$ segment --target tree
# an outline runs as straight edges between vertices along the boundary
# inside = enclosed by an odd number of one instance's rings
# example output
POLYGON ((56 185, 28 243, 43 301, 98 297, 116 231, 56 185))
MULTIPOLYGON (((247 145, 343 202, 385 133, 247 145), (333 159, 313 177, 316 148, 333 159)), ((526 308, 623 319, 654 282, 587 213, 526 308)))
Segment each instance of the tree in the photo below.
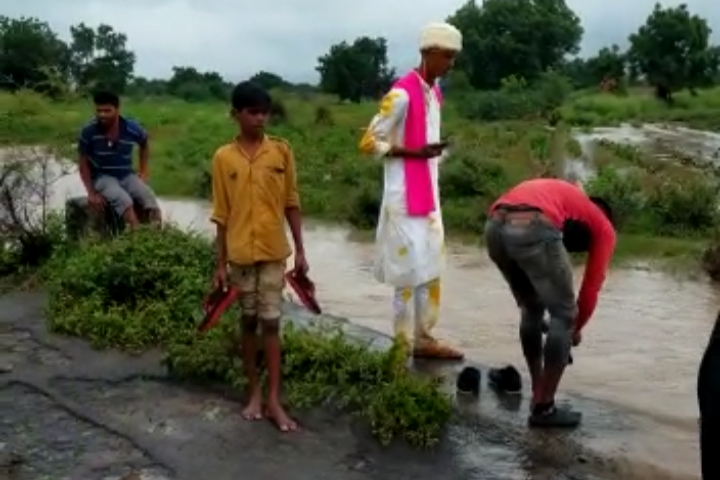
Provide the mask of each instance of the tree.
POLYGON ((124 92, 130 81, 134 70, 135 54, 126 48, 127 37, 124 33, 116 32, 110 25, 100 24, 95 30, 83 23, 70 27, 71 39, 71 75, 76 87, 85 90, 100 87, 111 89, 119 94, 124 92))
POLYGON ((671 102, 673 92, 687 88, 692 89, 712 83, 720 66, 720 50, 715 46, 711 46, 709 41, 712 30, 705 19, 690 13, 686 5, 664 8, 657 3, 643 26, 629 38, 631 45, 628 54, 631 67, 644 76, 647 82, 655 87, 659 97, 671 102))
POLYGON ((190 101, 201 101, 210 99, 225 100, 229 98, 230 87, 217 72, 200 72, 193 67, 173 67, 173 74, 167 83, 168 94, 190 101))
POLYGON ((267 90, 271 90, 281 88, 287 88, 290 84, 280 76, 273 73, 264 71, 260 71, 251 77, 249 80, 250 81, 257 84, 263 88, 267 90))
POLYGON ((596 55, 585 60, 576 59, 568 63, 563 69, 576 86, 582 88, 597 87, 604 83, 608 83, 615 86, 613 90, 622 84, 628 76, 627 71, 626 56, 616 44, 609 47, 603 47, 596 55))
POLYGON ((583 32, 579 17, 567 6, 564 0, 485 0, 481 6, 470 0, 454 13, 448 20, 463 33, 463 50, 458 60, 458 67, 466 72, 471 83, 475 88, 492 89, 499 88, 503 79, 512 76, 521 77, 529 81, 535 80, 546 70, 561 67, 566 55, 577 53, 583 32))
POLYGON ((395 74, 394 70, 388 66, 387 49, 387 41, 383 38, 360 37, 351 44, 343 42, 332 46, 327 54, 319 58, 316 69, 320 74, 320 89, 324 92, 338 95, 341 99, 359 102, 363 99, 380 97, 390 86, 395 74))
POLYGON ((48 24, 37 19, 23 17, 16 19, 0 16, 0 88, 12 90, 28 87, 46 93, 55 93, 64 86, 63 81, 67 74, 69 66, 69 49, 50 28, 48 24))

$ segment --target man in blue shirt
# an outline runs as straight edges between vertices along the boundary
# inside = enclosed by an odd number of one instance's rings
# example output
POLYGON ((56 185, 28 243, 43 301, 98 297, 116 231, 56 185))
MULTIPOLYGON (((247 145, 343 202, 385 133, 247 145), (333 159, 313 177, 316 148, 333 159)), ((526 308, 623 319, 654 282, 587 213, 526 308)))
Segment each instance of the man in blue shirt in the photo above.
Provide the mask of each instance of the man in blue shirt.
POLYGON ((119 114, 120 99, 115 93, 102 91, 94 94, 96 117, 81 130, 78 142, 79 164, 80 175, 88 194, 90 205, 96 208, 102 208, 108 203, 132 229, 140 223, 134 208, 136 204, 147 212, 151 221, 160 222, 160 211, 155 195, 147 184, 149 151, 148 134, 138 123, 119 114), (136 143, 139 147, 139 174, 133 171, 133 150, 136 143))

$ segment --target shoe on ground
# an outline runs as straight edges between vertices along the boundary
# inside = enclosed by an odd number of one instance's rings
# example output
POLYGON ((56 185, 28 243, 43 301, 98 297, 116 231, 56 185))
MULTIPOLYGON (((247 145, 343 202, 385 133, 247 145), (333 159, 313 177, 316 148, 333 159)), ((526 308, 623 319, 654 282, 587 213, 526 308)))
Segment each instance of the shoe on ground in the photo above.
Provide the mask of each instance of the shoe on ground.
POLYGON ((553 428, 570 429, 578 427, 582 420, 582 413, 566 406, 558 407, 554 403, 546 406, 539 405, 535 406, 531 414, 528 419, 528 426, 536 428, 553 428))
POLYGON ((474 367, 465 367, 458 376, 456 382, 456 386, 459 393, 467 394, 478 395, 480 390, 481 376, 481 371, 474 367))
POLYGON ((500 368, 491 368, 488 374, 488 379, 491 386, 500 391, 507 394, 520 394, 522 390, 522 380, 520 374, 516 368, 511 365, 500 368))

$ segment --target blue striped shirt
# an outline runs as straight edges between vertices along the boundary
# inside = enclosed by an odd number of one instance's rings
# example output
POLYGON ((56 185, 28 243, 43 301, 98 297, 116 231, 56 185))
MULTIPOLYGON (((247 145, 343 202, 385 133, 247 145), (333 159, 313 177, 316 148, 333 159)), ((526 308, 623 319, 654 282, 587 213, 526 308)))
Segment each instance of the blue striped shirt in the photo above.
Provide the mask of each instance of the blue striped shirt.
POLYGON ((81 130, 78 141, 78 153, 89 158, 91 173, 94 179, 101 175, 107 175, 121 179, 133 172, 133 150, 135 144, 142 146, 147 143, 148 137, 147 133, 136 121, 120 116, 118 122, 119 133, 117 141, 109 139, 97 119, 90 122, 81 130))

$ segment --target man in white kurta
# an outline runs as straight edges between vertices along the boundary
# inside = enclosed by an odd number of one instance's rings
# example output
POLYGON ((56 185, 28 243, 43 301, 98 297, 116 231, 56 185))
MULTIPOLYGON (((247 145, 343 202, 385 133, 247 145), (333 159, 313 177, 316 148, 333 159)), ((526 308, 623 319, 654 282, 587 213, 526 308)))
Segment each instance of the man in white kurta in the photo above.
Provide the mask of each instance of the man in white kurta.
POLYGON ((441 162, 444 146, 441 141, 441 100, 434 90, 435 82, 449 70, 461 48, 462 40, 460 32, 448 23, 434 23, 424 28, 421 34, 420 48, 422 63, 414 72, 421 80, 425 103, 426 147, 410 149, 405 144, 405 126, 411 97, 405 89, 394 86, 381 102, 379 113, 375 116, 360 143, 361 150, 384 160, 384 191, 376 235, 375 275, 378 281, 393 286, 395 290, 393 304, 395 338, 410 347, 415 357, 450 359, 461 359, 463 354, 436 340, 431 333, 438 320, 440 305, 440 278, 445 266, 445 244, 438 185, 438 167, 441 162), (403 163, 408 160, 428 162, 435 205, 433 211, 426 216, 408 215, 406 172, 403 163))

